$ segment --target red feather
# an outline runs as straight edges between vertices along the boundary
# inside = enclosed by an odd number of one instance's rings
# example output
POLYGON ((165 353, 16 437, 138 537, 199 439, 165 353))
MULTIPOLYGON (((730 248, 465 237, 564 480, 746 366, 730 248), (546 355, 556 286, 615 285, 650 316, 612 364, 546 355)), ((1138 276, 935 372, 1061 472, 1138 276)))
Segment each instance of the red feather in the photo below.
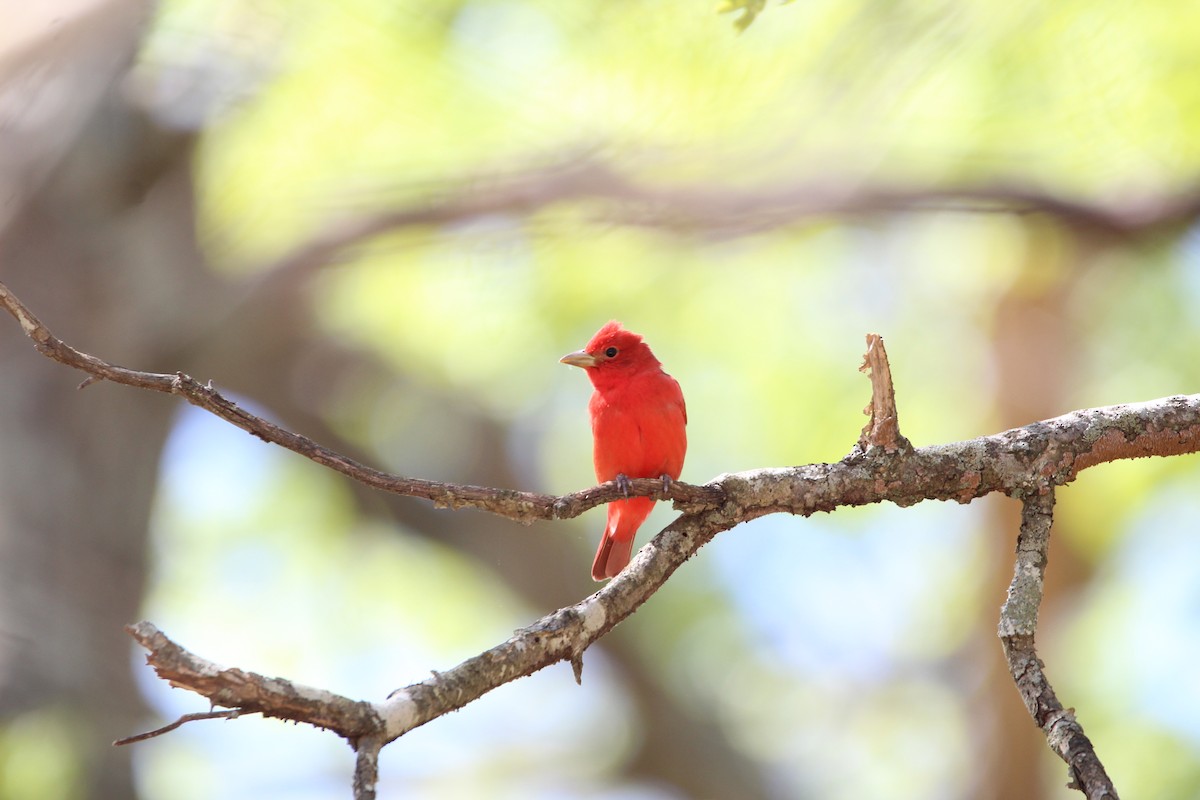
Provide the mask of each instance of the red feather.
MULTIPOLYGON (((593 460, 597 479, 601 482, 615 480, 620 473, 629 478, 680 477, 686 451, 686 408, 679 382, 663 371, 660 363, 640 336, 624 329, 614 320, 600 329, 583 350, 563 357, 564 362, 585 368, 595 390, 588 405, 594 440, 593 460)), ((653 499, 633 498, 608 504, 608 522, 593 564, 592 576, 597 581, 616 576, 630 561, 635 534, 654 506, 653 499)))

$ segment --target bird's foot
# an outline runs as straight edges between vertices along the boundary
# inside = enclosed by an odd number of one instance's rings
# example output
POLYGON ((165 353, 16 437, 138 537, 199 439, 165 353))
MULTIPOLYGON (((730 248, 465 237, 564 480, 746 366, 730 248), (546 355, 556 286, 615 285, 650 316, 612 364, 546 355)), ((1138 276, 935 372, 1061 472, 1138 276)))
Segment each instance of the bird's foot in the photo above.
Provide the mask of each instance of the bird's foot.
POLYGON ((666 499, 666 495, 669 493, 673 480, 670 475, 665 473, 661 475, 663 495, 663 499, 666 499))
POLYGON ((629 478, 623 473, 618 473, 614 479, 617 486, 626 499, 629 496, 630 482, 629 478))

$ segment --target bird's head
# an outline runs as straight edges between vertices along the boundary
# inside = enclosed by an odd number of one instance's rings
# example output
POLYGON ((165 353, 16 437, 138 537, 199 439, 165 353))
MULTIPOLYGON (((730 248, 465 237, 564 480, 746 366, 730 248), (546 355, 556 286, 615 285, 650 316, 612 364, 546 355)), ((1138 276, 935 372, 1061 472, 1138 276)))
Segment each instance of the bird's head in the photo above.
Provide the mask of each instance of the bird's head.
POLYGON ((599 386, 609 376, 615 377, 650 369, 659 369, 661 365, 641 336, 623 328, 620 323, 614 320, 607 323, 596 333, 583 349, 563 356, 559 362, 586 369, 595 385, 599 386))

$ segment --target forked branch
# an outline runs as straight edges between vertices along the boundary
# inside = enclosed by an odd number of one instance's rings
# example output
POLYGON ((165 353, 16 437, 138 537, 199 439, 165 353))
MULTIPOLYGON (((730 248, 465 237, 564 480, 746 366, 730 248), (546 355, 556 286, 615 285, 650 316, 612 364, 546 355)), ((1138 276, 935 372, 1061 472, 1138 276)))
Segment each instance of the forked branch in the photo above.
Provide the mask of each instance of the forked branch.
MULTIPOLYGON (((587 599, 549 614, 493 648, 377 702, 356 700, 236 668, 221 667, 186 651, 147 622, 130 627, 130 633, 149 651, 148 661, 162 678, 239 714, 259 713, 334 730, 359 751, 354 780, 355 798, 374 798, 379 749, 408 731, 466 705, 494 688, 560 661, 570 662, 579 681, 584 650, 646 602, 674 571, 718 533, 772 512, 802 515, 886 501, 905 507, 927 499, 965 502, 996 491, 1022 499, 1025 506, 1013 584, 1002 613, 1000 633, 1017 688, 1052 747, 1070 765, 1076 784, 1091 799, 1117 796, 1076 719, 1055 698, 1033 647, 1055 488, 1073 481, 1082 469, 1113 460, 1200 452, 1200 395, 1178 396, 1141 403, 1083 410, 986 437, 915 449, 900 435, 890 372, 881 337, 870 335, 866 360, 872 379, 871 419, 855 449, 838 463, 762 469, 723 475, 700 487, 674 481, 666 495, 658 479, 631 480, 629 494, 672 499, 683 513, 640 551, 620 575, 587 599)), ((1 283, 0 304, 15 317, 40 353, 97 379, 177 395, 262 439, 287 448, 367 485, 449 507, 474 507, 523 522, 566 518, 623 496, 613 482, 562 497, 393 476, 367 467, 237 407, 211 387, 186 376, 142 372, 114 365, 62 343, 1 283)))

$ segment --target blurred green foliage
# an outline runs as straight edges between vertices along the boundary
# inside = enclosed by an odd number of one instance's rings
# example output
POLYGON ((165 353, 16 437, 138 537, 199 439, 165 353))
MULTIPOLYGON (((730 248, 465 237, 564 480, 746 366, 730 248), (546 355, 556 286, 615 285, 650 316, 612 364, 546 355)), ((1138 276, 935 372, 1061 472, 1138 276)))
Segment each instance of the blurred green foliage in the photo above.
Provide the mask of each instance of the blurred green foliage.
MULTIPOLYGON (((152 73, 219 63, 240 78, 197 152, 201 228, 215 265, 233 275, 251 274, 339 220, 468 193, 480 174, 510 174, 584 156, 604 161, 646 185, 707 185, 744 189, 821 179, 824 185, 1015 183, 1097 202, 1134 202, 1194 187, 1200 162, 1200 3, 807 0, 775 9, 750 27, 764 2, 730 2, 741 36, 706 3, 519 0, 318 3, 165 2, 142 66, 152 73)), ((527 489, 561 492, 591 484, 584 377, 555 363, 611 317, 644 334, 688 396, 690 450, 683 478, 698 483, 724 471, 840 459, 856 440, 869 388, 857 371, 866 331, 886 335, 905 433, 918 445, 972 437, 1033 419, 1002 420, 998 335, 1003 303, 1066 294, 1049 312, 1062 331, 1064 389, 1048 413, 1195 391, 1200 378, 1200 256, 1194 236, 1122 246, 1048 235, 1040 217, 940 212, 851 221, 825 217, 735 238, 614 224, 593 200, 380 236, 319 276, 313 295, 327 335, 372 353, 406 379, 445 391, 507 424, 516 445, 536 454, 527 489)), ((971 792, 975 688, 938 680, 940 665, 963 651, 1001 602, 980 587, 996 568, 984 503, 969 507, 869 508, 811 520, 771 519, 719 537, 630 623, 689 702, 716 703, 732 740, 799 797, 953 798, 971 792)), ((231 485, 197 501, 195 484, 161 499, 158 589, 149 603, 159 616, 178 616, 196 651, 250 653, 288 676, 369 698, 498 641, 545 610, 525 608, 475 562, 357 520, 339 480, 287 456, 264 460, 261 491, 242 497, 231 485), (268 637, 282 652, 263 652, 259 630, 232 644, 224 620, 284 596, 268 637), (188 598, 209 590, 216 574, 228 608, 188 611, 188 598), (354 654, 383 664, 384 675, 356 667, 354 654), (396 632, 396 643, 379 644, 380 626, 396 632)), ((1196 528, 1197 457, 1097 467, 1060 493, 1060 529, 1096 576, 1047 622, 1051 670, 1128 796, 1192 798, 1200 788, 1200 728, 1176 715, 1137 712, 1145 675, 1112 631, 1133 631, 1156 610, 1130 600, 1154 583, 1155 568, 1125 575, 1114 560, 1168 558, 1196 528)), ((602 782, 638 735, 613 684, 561 695, 560 728, 488 735, 507 719, 476 705, 430 729, 479 730, 466 763, 432 757, 404 774, 428 796, 559 796, 545 761, 516 752, 531 740, 561 747, 564 781, 602 782)), ((463 432, 400 389, 347 397, 329 416, 388 467, 434 479, 448 473, 463 432)), ((598 525, 595 513, 576 526, 581 574, 598 525)), ((1047 797, 1066 797, 1061 765, 1045 754, 1047 797)), ((1200 626, 1181 613, 1162 635, 1200 640, 1200 626)), ((1200 587, 1197 571, 1176 560, 1175 581, 1200 587)), ((1197 590, 1182 588, 1171 602, 1198 607, 1197 590)), ((437 751, 432 737, 394 750, 437 751)), ((1035 340, 1023 360, 1048 362, 1035 340)))
POLYGON ((82 750, 79 739, 83 734, 69 710, 44 708, 20 715, 0 729, 0 797, 4 800, 19 800, 36 797, 48 800, 67 800, 84 796, 77 760, 82 750))

